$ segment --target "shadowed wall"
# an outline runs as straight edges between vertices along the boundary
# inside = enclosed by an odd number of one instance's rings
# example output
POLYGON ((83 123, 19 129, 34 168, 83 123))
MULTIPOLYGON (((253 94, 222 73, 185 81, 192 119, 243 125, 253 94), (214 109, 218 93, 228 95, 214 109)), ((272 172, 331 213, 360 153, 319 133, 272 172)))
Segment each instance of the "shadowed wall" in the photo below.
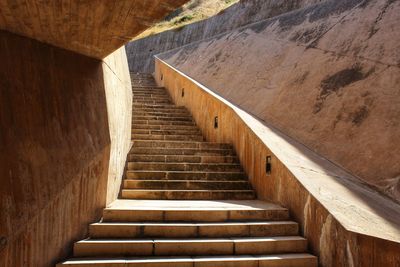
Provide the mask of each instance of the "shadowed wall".
MULTIPOLYGON (((129 148, 130 130, 130 116, 120 117, 121 113, 130 113, 131 108, 130 83, 124 83, 128 74, 126 58, 120 50, 109 57, 103 62, 34 41, 30 39, 0 31, 0 212, 0 266, 51 266, 70 253, 73 241, 84 237, 88 223, 98 220, 107 200, 107 183, 108 177, 118 177, 118 171, 109 174, 109 170, 121 169, 129 148), (120 71, 113 69, 113 61, 121 65, 120 71)), ((108 193, 108 203, 116 198, 115 189, 108 193)))

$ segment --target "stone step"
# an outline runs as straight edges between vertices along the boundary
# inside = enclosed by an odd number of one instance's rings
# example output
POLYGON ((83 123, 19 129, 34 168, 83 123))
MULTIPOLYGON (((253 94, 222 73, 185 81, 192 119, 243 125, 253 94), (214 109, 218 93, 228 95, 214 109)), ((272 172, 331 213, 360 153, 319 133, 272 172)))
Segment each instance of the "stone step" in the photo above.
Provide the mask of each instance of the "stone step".
POLYGON ((170 95, 168 91, 164 90, 152 91, 154 90, 149 91, 146 89, 142 89, 144 90, 133 90, 132 93, 132 99, 134 99, 138 97, 143 98, 166 98, 171 99, 170 95))
POLYGON ((149 94, 144 93, 138 94, 140 93, 135 93, 137 94, 133 94, 133 100, 171 100, 170 96, 167 93, 163 94, 155 94, 147 93, 149 94))
POLYGON ((278 205, 257 200, 247 200, 243 201, 233 200, 218 201, 198 200, 176 200, 172 201, 158 200, 124 200, 118 199, 103 211, 103 222, 149 222, 153 221, 158 222, 214 222, 255 221, 287 221, 289 218, 289 210, 278 205))
POLYGON ((175 107, 177 107, 173 104, 149 104, 133 103, 132 106, 133 110, 140 110, 151 109, 155 110, 159 112, 163 112, 163 110, 174 110, 175 107))
POLYGON ((147 76, 145 75, 131 76, 131 80, 138 80, 153 81, 153 82, 155 81, 154 77, 149 75, 148 73, 147 76))
POLYGON ((268 237, 256 238, 252 237, 236 238, 219 238, 189 239, 185 238, 179 239, 141 239, 137 240, 133 239, 114 240, 110 239, 87 239, 74 243, 74 257, 98 257, 145 256, 172 256, 177 255, 181 256, 222 255, 256 255, 286 253, 299 253, 306 252, 307 248, 307 242, 304 238, 296 236, 279 237, 268 237))
POLYGON ((188 113, 188 110, 184 107, 173 106, 163 107, 153 107, 149 106, 137 105, 137 107, 134 107, 133 112, 133 113, 140 112, 151 112, 168 114, 169 113, 188 113))
POLYGON ((166 98, 170 99, 170 97, 169 93, 166 90, 162 91, 153 92, 149 91, 132 91, 133 100, 139 97, 142 98, 150 98, 154 97, 159 98, 166 98))
POLYGON ((122 189, 121 195, 123 199, 149 199, 172 200, 189 200, 187 199, 196 200, 244 200, 255 199, 255 192, 252 190, 150 190, 128 189, 122 189))
POLYGON ((131 78, 131 82, 133 85, 134 86, 142 86, 144 84, 150 84, 156 86, 157 86, 157 85, 154 79, 150 79, 138 77, 139 78, 131 78))
POLYGON ((154 116, 166 118, 173 117, 182 117, 187 116, 191 118, 192 118, 189 112, 185 110, 175 110, 167 111, 163 110, 159 112, 155 109, 153 110, 147 110, 149 111, 143 110, 141 111, 137 110, 133 113, 132 118, 134 118, 140 116, 154 116))
POLYGON ((157 125, 139 124, 132 124, 132 130, 139 129, 158 130, 200 130, 194 125, 157 125))
POLYGON ((147 83, 149 84, 137 84, 133 86, 132 87, 132 92, 135 93, 156 93, 163 93, 168 91, 163 87, 159 87, 155 84, 147 83))
POLYGON ((158 85, 154 82, 146 82, 139 80, 134 80, 136 81, 131 81, 132 85, 132 88, 139 89, 151 89, 155 88, 156 89, 158 88, 163 89, 162 87, 158 87, 158 85))
POLYGON ((266 237, 289 236, 294 236, 298 235, 299 228, 297 223, 292 221, 247 221, 243 222, 215 222, 211 223, 207 222, 121 222, 102 222, 89 225, 89 236, 93 238, 219 238, 242 237, 266 237))
POLYGON ((151 73, 137 72, 130 72, 130 77, 133 78, 142 77, 152 79, 154 79, 152 74, 151 73))
POLYGON ((149 85, 157 87, 157 85, 154 79, 150 79, 136 78, 132 78, 131 81, 133 86, 132 87, 134 88, 141 87, 145 85, 149 85))
POLYGON ((225 172, 242 171, 240 164, 234 163, 172 163, 150 162, 128 162, 128 167, 127 165, 128 170, 139 170, 162 171, 208 171, 225 172))
POLYGON ((310 254, 304 253, 289 253, 287 254, 257 255, 216 256, 178 257, 156 257, 134 258, 106 258, 102 257, 101 259, 71 259, 57 265, 56 267, 64 267, 68 266, 73 267, 89 267, 93 266, 100 267, 141 267, 145 266, 170 267, 318 267, 318 262, 316 257, 310 254))
POLYGON ((245 172, 208 172, 204 171, 200 172, 192 171, 154 171, 132 170, 128 170, 126 173, 126 179, 132 179, 136 180, 140 179, 149 180, 164 180, 162 179, 169 180, 223 180, 227 181, 246 180, 247 178, 245 172))
POLYGON ((137 99, 133 99, 132 103, 134 104, 132 105, 143 105, 141 104, 150 105, 156 105, 165 104, 169 104, 174 103, 169 99, 159 99, 155 100, 147 99, 143 100, 137 99))
POLYGON ((197 156, 175 155, 167 155, 160 153, 162 155, 157 155, 135 154, 128 154, 128 161, 143 162, 171 162, 178 163, 176 162, 197 163, 239 163, 238 157, 234 156, 197 156))
POLYGON ((152 112, 156 112, 175 111, 188 111, 186 107, 182 106, 172 105, 144 105, 139 104, 135 105, 137 106, 135 110, 132 111, 135 112, 139 110, 144 110, 148 109, 151 110, 155 110, 152 112))
POLYGON ((177 257, 157 257, 135 258, 116 258, 86 259, 71 259, 57 265, 57 267, 63 267, 67 266, 76 267, 89 267, 93 266, 100 267, 141 267, 145 266, 160 267, 227 267, 309 267, 318 267, 318 261, 316 257, 310 254, 302 253, 288 253, 286 254, 260 255, 213 256, 177 257))
POLYGON ((200 149, 192 148, 194 149, 188 148, 190 149, 184 148, 158 148, 138 147, 134 147, 130 152, 130 154, 137 154, 160 155, 185 155, 208 156, 234 156, 235 154, 234 150, 232 149, 200 149))
POLYGON ((137 116, 148 116, 167 117, 172 117, 187 116, 191 116, 191 115, 188 111, 182 110, 178 110, 175 112, 176 111, 166 112, 148 111, 134 111, 132 116, 134 117, 137 116))
POLYGON ((192 126, 196 126, 194 122, 192 121, 170 120, 172 121, 164 120, 144 120, 132 119, 132 124, 137 125, 175 125, 192 126))
POLYGON ((172 103, 171 99, 166 95, 165 97, 156 97, 158 98, 150 97, 136 97, 134 96, 132 100, 135 105, 136 101, 138 104, 147 104, 148 101, 151 104, 168 104, 172 103))
POLYGON ((148 116, 132 116, 133 120, 147 120, 147 121, 151 120, 170 121, 186 121, 193 122, 193 120, 191 116, 190 115, 182 116, 167 116, 169 117, 163 116, 152 116, 146 115, 148 116))
POLYGON ((218 143, 206 142, 184 141, 185 142, 177 141, 156 141, 140 140, 138 141, 134 141, 132 147, 136 148, 137 147, 159 148, 184 148, 211 149, 232 149, 232 145, 228 144, 218 143))
POLYGON ((152 98, 159 99, 171 99, 169 94, 166 90, 165 92, 132 92, 133 99, 154 99, 152 98))
POLYGON ((132 140, 162 140, 181 141, 204 141, 204 137, 203 136, 199 134, 195 135, 165 135, 145 134, 134 134, 130 136, 132 140))
POLYGON ((143 189, 180 190, 248 190, 252 189, 250 183, 247 181, 220 181, 188 180, 134 180, 128 179, 123 181, 123 189, 143 189))
POLYGON ((132 132, 132 134, 136 134, 155 135, 201 135, 200 129, 199 131, 198 129, 192 130, 158 130, 140 129, 133 129, 132 132))

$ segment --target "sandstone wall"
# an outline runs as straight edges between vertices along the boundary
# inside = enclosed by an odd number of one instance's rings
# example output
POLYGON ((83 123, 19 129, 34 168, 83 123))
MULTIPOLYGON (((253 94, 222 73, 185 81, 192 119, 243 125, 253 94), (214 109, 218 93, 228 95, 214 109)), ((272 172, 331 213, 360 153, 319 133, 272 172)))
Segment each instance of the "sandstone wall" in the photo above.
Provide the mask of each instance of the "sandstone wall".
POLYGON ((400 81, 400 36, 398 32, 398 24, 400 20, 400 1, 382 0, 361 0, 341 1, 331 0, 244 27, 240 29, 163 54, 160 58, 197 80, 250 113, 271 124, 325 157, 348 170, 394 200, 400 201, 400 155, 397 150, 400 145, 400 96, 398 88, 400 81))
POLYGON ((110 163, 108 173, 107 198, 107 204, 116 199, 119 193, 125 166, 126 156, 129 152, 131 139, 132 97, 131 79, 129 74, 128 65, 125 48, 123 47, 104 59, 102 64, 106 97, 107 104, 109 131, 111 142, 110 163))
POLYGON ((319 266, 334 267, 356 267, 399 266, 400 260, 400 205, 380 194, 347 172, 313 152, 300 143, 287 136, 269 124, 258 120, 246 112, 161 60, 157 58, 155 76, 158 85, 166 87, 176 105, 184 106, 188 109, 207 140, 213 142, 229 143, 233 145, 242 166, 246 172, 258 198, 280 204, 289 209, 291 218, 298 222, 301 235, 307 238, 310 251, 318 257, 319 266), (271 173, 266 172, 267 156, 271 157, 271 173), (218 115, 218 128, 214 127, 214 117, 218 115), (185 94, 181 96, 183 87, 185 94))
POLYGON ((150 73, 154 72, 154 55, 198 41, 203 39, 208 38, 253 22, 268 18, 319 2, 322 0, 243 0, 238 3, 230 7, 214 17, 176 29, 164 32, 131 42, 126 45, 130 71, 135 72, 145 72, 150 73))
POLYGON ((115 197, 126 154, 129 148, 130 130, 130 90, 127 65, 123 50, 116 52, 102 62, 9 33, 0 32, 0 204, 0 266, 22 266, 26 267, 51 266, 70 254, 73 242, 85 236, 88 224, 100 218, 103 207, 115 197), (112 185, 107 193, 107 184, 112 185), (121 68, 116 68, 116 64, 121 64, 121 68))

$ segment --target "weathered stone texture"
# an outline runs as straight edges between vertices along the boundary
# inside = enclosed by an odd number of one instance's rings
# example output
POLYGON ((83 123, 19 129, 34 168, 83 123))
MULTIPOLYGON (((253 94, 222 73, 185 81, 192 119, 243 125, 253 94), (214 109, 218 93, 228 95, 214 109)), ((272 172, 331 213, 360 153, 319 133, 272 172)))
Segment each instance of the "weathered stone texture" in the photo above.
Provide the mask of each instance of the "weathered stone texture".
POLYGON ((145 72, 150 73, 154 72, 154 60, 153 56, 166 51, 179 47, 223 33, 227 31, 235 29, 244 25, 272 17, 300 8, 320 2, 320 0, 243 0, 238 3, 221 12, 217 15, 205 20, 200 21, 180 28, 167 31, 141 39, 130 42, 126 46, 128 57, 130 71, 135 72, 145 72))
POLYGON ((115 197, 119 173, 128 149, 126 145, 130 138, 130 115, 120 116, 127 110, 130 114, 131 107, 130 100, 124 98, 130 96, 130 87, 126 79, 129 75, 123 50, 108 58, 106 63, 5 32, 0 32, 0 188, 0 266, 52 266, 71 252, 72 241, 85 236, 87 224, 100 218, 102 208, 115 197), (125 64, 118 71, 114 65, 123 63, 125 59, 125 64), (107 183, 116 183, 110 189, 107 196, 107 183))
POLYGON ((259 199, 268 200, 288 208, 292 218, 300 224, 302 234, 307 238, 311 252, 319 257, 319 266, 349 266, 398 266, 400 262, 400 208, 398 204, 376 192, 347 172, 313 152, 300 143, 287 136, 269 124, 263 123, 198 83, 157 59, 156 64, 156 77, 159 85, 165 86, 170 93, 175 104, 186 107, 191 113, 202 132, 210 142, 223 142, 232 143, 259 199), (266 156, 271 156, 272 169, 270 174, 266 173, 266 156), (215 129, 212 122, 217 115, 220 127, 215 129), (182 88, 185 88, 185 96, 181 96, 182 88))
POLYGON ((245 110, 270 123, 285 133, 348 170, 393 199, 400 200, 400 155, 396 148, 400 146, 400 97, 398 87, 400 80, 400 36, 397 31, 400 18, 400 2, 373 0, 336 1, 332 0, 270 19, 161 55, 160 57, 190 76, 214 90, 245 110))

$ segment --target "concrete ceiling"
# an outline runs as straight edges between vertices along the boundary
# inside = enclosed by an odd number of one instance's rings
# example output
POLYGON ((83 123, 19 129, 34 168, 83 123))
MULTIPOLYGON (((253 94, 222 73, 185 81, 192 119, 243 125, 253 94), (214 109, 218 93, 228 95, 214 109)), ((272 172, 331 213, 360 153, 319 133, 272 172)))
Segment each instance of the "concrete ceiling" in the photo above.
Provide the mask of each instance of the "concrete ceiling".
POLYGON ((0 29, 38 40, 59 47, 97 58, 103 58, 121 46, 183 4, 189 0, 0 0, 0 29))

